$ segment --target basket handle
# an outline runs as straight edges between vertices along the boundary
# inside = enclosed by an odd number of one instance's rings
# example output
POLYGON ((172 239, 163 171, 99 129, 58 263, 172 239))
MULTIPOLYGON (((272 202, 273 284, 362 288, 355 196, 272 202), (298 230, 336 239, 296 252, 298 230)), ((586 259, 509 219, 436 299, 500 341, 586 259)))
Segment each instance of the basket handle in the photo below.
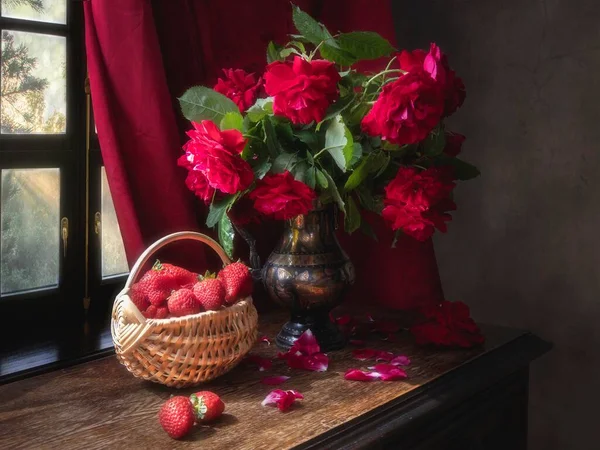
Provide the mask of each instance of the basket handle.
POLYGON ((139 272, 152 257, 155 252, 167 245, 174 242, 184 240, 193 240, 205 243, 218 254, 224 265, 230 264, 231 261, 221 246, 214 240, 208 236, 197 232, 187 231, 183 231, 170 234, 156 241, 143 252, 134 265, 131 270, 125 285, 125 289, 129 289, 136 279, 139 272))

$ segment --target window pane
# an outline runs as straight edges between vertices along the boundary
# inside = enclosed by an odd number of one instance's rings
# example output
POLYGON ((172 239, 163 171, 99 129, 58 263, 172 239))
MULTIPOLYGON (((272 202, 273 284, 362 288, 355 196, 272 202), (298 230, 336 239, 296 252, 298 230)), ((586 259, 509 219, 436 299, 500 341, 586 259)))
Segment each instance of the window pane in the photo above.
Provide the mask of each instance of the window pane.
POLYGON ((6 17, 55 23, 66 24, 66 0, 1 0, 2 8, 2 16, 6 17))
POLYGON ((56 287, 59 281, 60 229, 60 169, 6 169, 1 171, 1 244, 0 248, 1 286, 1 293, 6 294, 35 289, 56 287))
POLYGON ((1 94, 0 101, 0 131, 5 134, 49 134, 64 133, 66 129, 66 38, 35 33, 2 30, 1 76, 0 85, 1 94))
POLYGON ((101 167, 101 231, 102 277, 106 278, 127 273, 129 271, 121 234, 107 180, 105 168, 101 167))

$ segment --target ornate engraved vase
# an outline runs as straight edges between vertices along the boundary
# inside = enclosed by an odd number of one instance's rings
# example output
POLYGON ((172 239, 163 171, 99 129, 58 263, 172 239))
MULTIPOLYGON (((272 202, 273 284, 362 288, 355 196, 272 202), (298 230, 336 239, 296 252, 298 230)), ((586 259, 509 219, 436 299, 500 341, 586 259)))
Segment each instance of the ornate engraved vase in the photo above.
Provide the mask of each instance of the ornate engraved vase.
POLYGON ((337 215, 333 206, 319 206, 306 215, 300 215, 286 222, 282 238, 269 257, 262 269, 262 279, 268 293, 271 298, 291 311, 291 318, 282 328, 277 337, 277 346, 287 350, 303 332, 310 329, 318 340, 322 351, 341 349, 345 344, 345 338, 329 317, 330 311, 342 301, 344 294, 353 283, 355 278, 353 265, 341 247, 335 235, 337 215))

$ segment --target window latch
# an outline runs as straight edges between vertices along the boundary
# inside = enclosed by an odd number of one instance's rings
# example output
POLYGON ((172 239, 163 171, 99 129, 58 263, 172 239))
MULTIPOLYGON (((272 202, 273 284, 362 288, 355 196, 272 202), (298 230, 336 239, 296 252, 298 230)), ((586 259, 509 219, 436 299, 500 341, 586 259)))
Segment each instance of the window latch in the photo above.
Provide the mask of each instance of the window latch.
POLYGON ((61 235, 63 243, 63 256, 66 257, 67 253, 67 249, 69 233, 69 221, 67 217, 63 217, 61 220, 61 235))
POLYGON ((94 216, 94 231, 96 235, 99 235, 100 234, 101 226, 101 214, 100 212, 96 212, 94 216))

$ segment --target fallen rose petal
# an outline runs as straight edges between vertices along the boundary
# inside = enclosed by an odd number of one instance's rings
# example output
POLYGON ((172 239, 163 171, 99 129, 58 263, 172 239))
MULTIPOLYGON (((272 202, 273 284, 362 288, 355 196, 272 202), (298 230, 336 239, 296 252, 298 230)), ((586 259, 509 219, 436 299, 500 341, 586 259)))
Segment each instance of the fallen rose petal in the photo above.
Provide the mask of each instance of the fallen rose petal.
POLYGON ((389 362, 389 363, 393 365, 408 366, 411 364, 411 361, 407 356, 403 355, 399 355, 395 357, 389 362))
POLYGON ((349 342, 350 345, 359 346, 364 346, 366 343, 366 341, 358 339, 350 339, 349 342))
POLYGON ((271 345, 270 339, 266 336, 262 336, 260 339, 260 341, 269 344, 267 345, 271 345))
POLYGON ((296 340, 292 346, 289 351, 291 353, 300 352, 305 355, 309 356, 320 352, 320 347, 315 337, 310 329, 308 329, 296 340))
POLYGON ((374 371, 373 373, 377 373, 382 381, 391 381, 408 378, 406 372, 396 366, 389 364, 378 364, 373 367, 368 368, 374 371))
POLYGON ((357 381, 374 381, 380 378, 381 375, 370 372, 363 371, 359 369, 349 369, 345 372, 344 377, 346 380, 357 381))
POLYGON ((259 371, 263 371, 268 370, 270 369, 272 365, 272 361, 266 358, 261 357, 257 355, 253 355, 251 354, 245 357, 244 361, 245 363, 251 365, 255 365, 258 367, 259 371))
POLYGON ((352 354, 355 359, 362 361, 370 359, 377 357, 380 352, 381 351, 369 348, 364 348, 360 349, 356 349, 352 351, 352 354))
POLYGON ((345 314, 343 315, 338 317, 334 319, 334 322, 338 325, 343 326, 349 324, 352 320, 351 316, 349 314, 345 314))
POLYGON ((285 411, 294 403, 296 399, 304 399, 303 395, 297 391, 293 390, 284 391, 277 389, 270 392, 265 398, 261 404, 263 406, 276 404, 280 411, 285 411))
POLYGON ((264 377, 261 379, 261 383, 267 385, 278 385, 283 383, 289 379, 291 378, 288 376, 272 376, 270 377, 264 377))
POLYGON ((317 353, 309 356, 305 355, 300 352, 296 352, 294 353, 288 353, 285 358, 290 368, 322 372, 328 370, 328 356, 322 353, 317 353))

